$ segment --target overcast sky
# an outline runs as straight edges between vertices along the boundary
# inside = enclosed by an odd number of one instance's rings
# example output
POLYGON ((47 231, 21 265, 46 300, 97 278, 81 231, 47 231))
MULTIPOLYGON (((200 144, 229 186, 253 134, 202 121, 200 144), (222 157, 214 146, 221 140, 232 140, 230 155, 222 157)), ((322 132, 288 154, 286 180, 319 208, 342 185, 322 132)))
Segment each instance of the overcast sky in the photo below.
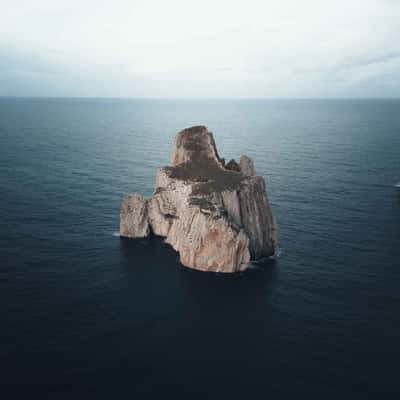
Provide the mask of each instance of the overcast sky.
POLYGON ((0 96, 90 96, 139 97, 400 97, 400 0, 184 0, 35 0, 0 0, 0 96))

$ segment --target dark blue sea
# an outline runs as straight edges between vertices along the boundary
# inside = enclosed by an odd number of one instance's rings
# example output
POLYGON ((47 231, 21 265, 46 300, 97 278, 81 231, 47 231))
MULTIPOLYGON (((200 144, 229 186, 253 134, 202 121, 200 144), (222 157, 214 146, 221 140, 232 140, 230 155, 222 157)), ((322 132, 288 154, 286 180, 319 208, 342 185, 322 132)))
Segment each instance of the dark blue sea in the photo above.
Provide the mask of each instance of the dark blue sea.
POLYGON ((31 99, 1 98, 0 107, 0 317, 1 397, 65 399, 84 398, 194 398, 198 399, 307 398, 364 398, 400 393, 400 190, 394 187, 400 180, 400 100, 136 100, 114 99, 31 99), (193 271, 180 266, 178 255, 158 237, 148 241, 118 238, 120 202, 125 195, 135 192, 152 195, 157 167, 168 164, 175 134, 181 129, 196 124, 205 124, 214 134, 220 154, 227 159, 246 154, 254 159, 258 174, 266 178, 268 195, 279 227, 280 257, 254 266, 247 272, 231 276, 193 271))

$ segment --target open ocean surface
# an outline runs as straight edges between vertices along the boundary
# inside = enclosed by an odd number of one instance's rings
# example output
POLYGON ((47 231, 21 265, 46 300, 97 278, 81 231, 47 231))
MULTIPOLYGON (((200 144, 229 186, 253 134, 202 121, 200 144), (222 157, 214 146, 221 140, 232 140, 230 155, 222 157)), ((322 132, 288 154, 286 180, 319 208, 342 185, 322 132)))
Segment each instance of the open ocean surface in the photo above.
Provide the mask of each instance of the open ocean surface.
POLYGON ((400 100, 214 100, 30 99, 1 98, 0 103, 0 317, 1 393, 28 398, 70 399, 77 398, 171 398, 255 398, 299 397, 304 394, 363 399, 382 393, 400 393, 400 190, 393 186, 400 181, 400 100), (213 130, 220 155, 228 160, 243 153, 254 159, 257 173, 266 177, 267 190, 279 228, 281 257, 256 266, 244 273, 230 276, 192 271, 181 266, 177 254, 160 240, 121 240, 118 236, 120 202, 125 195, 135 192, 152 195, 157 167, 169 164, 174 136, 180 129, 202 123, 213 130))

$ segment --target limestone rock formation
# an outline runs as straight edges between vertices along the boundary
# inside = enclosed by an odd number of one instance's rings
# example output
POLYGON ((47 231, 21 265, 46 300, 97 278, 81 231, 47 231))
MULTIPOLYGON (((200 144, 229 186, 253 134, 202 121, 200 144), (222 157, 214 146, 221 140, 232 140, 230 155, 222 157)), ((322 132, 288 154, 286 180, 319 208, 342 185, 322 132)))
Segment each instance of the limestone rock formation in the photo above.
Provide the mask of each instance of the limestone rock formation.
POLYGON ((239 166, 242 173, 247 176, 252 176, 256 175, 255 170, 254 164, 252 160, 252 159, 245 155, 241 155, 239 163, 239 166))
POLYGON ((150 231, 147 213, 147 205, 146 201, 142 195, 133 194, 128 196, 124 201, 121 206, 120 215, 120 235, 126 237, 134 238, 143 237, 147 237, 150 233, 150 231))
POLYGON ((219 157, 212 133, 204 126, 196 126, 181 131, 176 137, 170 166, 160 168, 157 173, 155 194, 148 201, 139 195, 130 195, 122 202, 120 217, 120 235, 126 237, 146 237, 152 233, 163 237, 180 255, 181 263, 188 267, 204 271, 225 272, 244 271, 248 266, 250 261, 273 255, 277 247, 276 226, 267 197, 264 178, 256 176, 253 162, 248 156, 241 156, 239 164, 233 159, 225 167, 225 161, 219 157))

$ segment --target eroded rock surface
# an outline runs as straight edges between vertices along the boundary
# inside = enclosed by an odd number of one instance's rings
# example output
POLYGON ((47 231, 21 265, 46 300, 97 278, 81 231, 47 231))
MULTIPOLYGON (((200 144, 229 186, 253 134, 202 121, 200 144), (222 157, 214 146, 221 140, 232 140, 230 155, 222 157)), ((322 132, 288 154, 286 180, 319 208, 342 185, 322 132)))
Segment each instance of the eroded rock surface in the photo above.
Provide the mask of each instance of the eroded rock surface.
POLYGON ((141 195, 132 195, 123 201, 121 208, 120 236, 129 237, 145 237, 152 233, 165 237, 165 241, 179 252, 181 263, 188 267, 204 271, 227 272, 245 271, 250 261, 273 255, 277 247, 276 228, 265 189, 265 179, 255 175, 254 163, 248 156, 241 156, 239 164, 233 159, 225 167, 225 161, 219 157, 213 136, 204 126, 196 126, 181 131, 176 138, 171 161, 172 165, 158 169, 156 181, 156 189, 152 198, 146 201, 141 195))
POLYGON ((123 202, 121 206, 120 215, 120 235, 126 237, 134 238, 141 237, 146 237, 149 235, 150 231, 147 212, 147 202, 143 196, 137 194, 133 194, 128 196, 123 202))

